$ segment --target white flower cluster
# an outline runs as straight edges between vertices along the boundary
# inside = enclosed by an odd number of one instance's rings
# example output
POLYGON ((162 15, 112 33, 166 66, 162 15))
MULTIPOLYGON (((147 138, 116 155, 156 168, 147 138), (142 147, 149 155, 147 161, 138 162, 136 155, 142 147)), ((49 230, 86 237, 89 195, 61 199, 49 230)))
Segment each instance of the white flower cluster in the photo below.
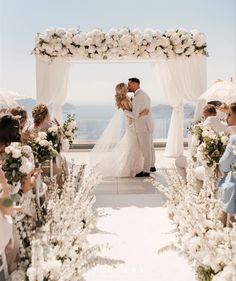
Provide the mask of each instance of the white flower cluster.
POLYGON ((134 59, 138 58, 145 59, 150 59, 162 58, 166 59, 178 56, 188 57, 194 54, 208 55, 207 50, 206 36, 197 30, 188 31, 184 28, 174 29, 170 29, 164 32, 147 28, 143 32, 138 29, 131 30, 127 28, 117 29, 112 29, 107 32, 105 32, 100 29, 95 29, 89 32, 81 32, 80 30, 72 28, 67 29, 61 28, 50 28, 43 34, 37 34, 35 43, 34 54, 40 56, 46 61, 50 61, 56 58, 74 58, 83 60, 88 59, 100 60, 107 59, 134 59))
POLYGON ((95 265, 97 257, 95 253, 99 249, 93 248, 89 248, 87 240, 87 236, 95 226, 96 222, 96 218, 92 208, 95 201, 94 190, 98 180, 97 176, 93 173, 84 176, 85 170, 85 165, 80 171, 72 165, 72 173, 63 187, 60 197, 55 194, 51 196, 47 206, 48 215, 46 224, 41 228, 39 237, 34 240, 32 244, 32 250, 31 265, 27 271, 27 275, 30 281, 48 280, 63 281, 69 280, 74 281, 81 280, 84 273, 88 268, 95 265))
MULTIPOLYGON (((176 238, 172 247, 180 252, 185 254, 195 267, 199 280, 212 280, 217 281, 221 280, 230 281, 235 280, 236 276, 236 224, 231 228, 223 227, 223 224, 217 219, 222 209, 222 204, 221 200, 207 195, 212 194, 210 189, 209 193, 203 189, 199 194, 188 181, 186 184, 177 174, 173 173, 167 175, 168 187, 162 186, 154 182, 158 189, 164 192, 168 199, 167 207, 171 218, 176 225, 177 231, 176 238)), ((211 185, 215 183, 215 179, 210 176, 211 174, 206 176, 207 182, 204 188, 211 189, 211 185)))
POLYGON ((20 143, 16 142, 12 142, 10 145, 5 148, 5 152, 10 156, 10 155, 15 159, 20 159, 21 164, 19 168, 19 171, 23 174, 28 174, 33 170, 34 166, 34 158, 33 153, 31 147, 27 145, 23 145, 20 143))
POLYGON ((52 141, 47 141, 47 134, 44 132, 40 132, 39 131, 38 136, 35 140, 40 146, 44 147, 48 147, 49 149, 53 149, 53 146, 52 141))
POLYGON ((77 129, 78 130, 75 118, 75 115, 72 115, 68 114, 66 119, 62 127, 62 130, 65 137, 64 144, 65 148, 67 147, 68 149, 68 145, 72 143, 75 137, 77 129), (66 138, 69 142, 69 144, 66 142, 66 138))
POLYGON ((215 169, 218 162, 224 151, 230 137, 224 133, 219 133, 215 131, 201 122, 191 127, 191 131, 192 137, 191 141, 190 154, 192 158, 196 163, 196 165, 201 165, 207 168, 213 167, 212 168, 213 171, 215 169))

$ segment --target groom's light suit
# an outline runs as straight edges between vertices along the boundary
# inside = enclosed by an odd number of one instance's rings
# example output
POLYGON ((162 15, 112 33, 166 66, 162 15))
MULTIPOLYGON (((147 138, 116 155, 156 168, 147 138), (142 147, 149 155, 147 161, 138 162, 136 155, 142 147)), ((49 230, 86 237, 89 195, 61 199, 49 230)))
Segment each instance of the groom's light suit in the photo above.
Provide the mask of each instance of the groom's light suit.
POLYGON ((155 155, 153 143, 153 133, 154 127, 152 115, 151 110, 151 102, 149 96, 144 92, 140 88, 134 93, 134 97, 132 103, 132 112, 128 111, 125 111, 129 117, 131 117, 134 121, 135 130, 137 134, 138 141, 144 158, 144 167, 143 171, 149 173, 151 167, 155 166, 155 155), (148 115, 143 116, 139 118, 139 114, 143 109, 148 109, 149 111, 148 115))

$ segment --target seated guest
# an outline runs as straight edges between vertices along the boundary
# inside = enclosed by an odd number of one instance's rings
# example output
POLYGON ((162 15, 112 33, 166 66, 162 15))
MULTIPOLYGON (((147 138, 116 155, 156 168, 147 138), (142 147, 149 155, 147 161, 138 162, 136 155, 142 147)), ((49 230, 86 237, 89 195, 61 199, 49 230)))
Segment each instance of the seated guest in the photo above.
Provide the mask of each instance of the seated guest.
POLYGON ((221 121, 217 116, 217 112, 215 106, 211 104, 209 104, 205 106, 203 110, 203 116, 205 120, 203 123, 203 125, 205 125, 209 127, 215 131, 218 132, 225 132, 227 128, 227 124, 221 121))
POLYGON ((27 122, 27 111, 21 107, 20 106, 13 108, 8 111, 14 116, 18 117, 20 128, 21 141, 24 143, 26 143, 29 137, 29 133, 28 133, 26 128, 25 127, 25 126, 27 122))
POLYGON ((236 145, 236 135, 232 135, 229 140, 228 144, 224 153, 219 162, 219 168, 225 173, 227 173, 226 176, 221 179, 219 183, 219 187, 222 188, 223 192, 223 201, 224 205, 223 212, 220 219, 225 226, 226 222, 227 213, 231 215, 232 215, 236 214, 236 178, 233 171, 232 166, 236 161, 236 156, 233 151, 233 146, 236 145))
MULTIPOLYGON (((209 127, 215 131, 219 133, 220 132, 225 132, 227 129, 227 124, 221 121, 217 116, 217 112, 215 106, 211 104, 207 104, 204 108, 202 114, 204 119, 203 125, 209 127)), ((183 156, 175 160, 175 164, 180 174, 184 174, 185 176, 185 171, 182 170, 187 168, 187 160, 185 156, 183 156)), ((197 167, 195 171, 196 177, 198 180, 203 181, 205 176, 205 171, 204 167, 200 166, 198 167, 197 167)))
MULTIPOLYGON (((236 133, 236 103, 231 103, 228 107, 227 113, 227 117, 226 119, 228 126, 227 133, 231 135, 235 135, 236 133)), ((227 107, 226 105, 225 108, 227 107)))
MULTIPOLYGON (((0 117, 0 162, 1 164, 1 159, 3 159, 5 154, 5 148, 13 142, 20 142, 19 125, 18 119, 13 116, 9 114, 10 115, 5 115, 0 117)), ((29 202, 28 198, 33 196, 29 193, 28 193, 35 185, 36 179, 39 173, 39 171, 35 169, 34 169, 26 176, 23 182, 21 182, 21 189, 23 193, 21 201, 21 203, 25 205, 25 208, 21 211, 27 214, 31 214, 30 206, 31 208, 32 206, 33 205, 26 204, 26 199, 28 203, 29 202)))
POLYGON ((39 104, 35 106, 34 106, 32 110, 33 123, 30 127, 29 130, 32 135, 37 135, 38 132, 43 131, 47 131, 48 129, 51 125, 50 115, 48 109, 48 107, 44 104, 39 104))
MULTIPOLYGON (((43 131, 47 131, 50 126, 51 128, 52 124, 47 106, 44 104, 38 104, 32 109, 33 125, 29 128, 30 134, 33 137, 37 137, 38 132, 43 131)), ((64 183, 63 174, 67 174, 67 168, 66 161, 62 158, 60 154, 57 157, 57 162, 55 158, 53 161, 53 174, 58 176, 57 177, 57 182, 60 187, 64 183), (65 169, 62 167, 66 167, 65 169)), ((46 161, 42 167, 43 172, 48 176, 50 175, 50 165, 49 161, 46 161)))
POLYGON ((217 100, 213 100, 215 101, 210 101, 206 103, 209 104, 210 104, 215 106, 217 114, 217 117, 221 120, 225 121, 226 119, 227 114, 221 110, 221 108, 223 105, 223 103, 217 100))

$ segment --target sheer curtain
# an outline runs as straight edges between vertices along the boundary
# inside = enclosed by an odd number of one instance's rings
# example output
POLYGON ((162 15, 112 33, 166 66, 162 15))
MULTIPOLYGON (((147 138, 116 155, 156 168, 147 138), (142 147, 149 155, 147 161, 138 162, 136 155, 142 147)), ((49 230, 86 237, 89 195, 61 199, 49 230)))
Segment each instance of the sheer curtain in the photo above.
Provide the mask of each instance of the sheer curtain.
POLYGON ((37 103, 44 103, 48 105, 52 105, 52 118, 56 118, 61 124, 63 120, 62 115, 62 107, 66 101, 70 70, 70 62, 64 61, 54 61, 50 63, 46 62, 42 60, 38 57, 36 57, 36 79, 37 99, 37 103))
POLYGON ((184 121, 183 104, 184 100, 198 103, 196 109, 194 118, 196 119, 200 116, 203 105, 203 103, 199 103, 197 99, 206 89, 206 57, 202 55, 195 55, 189 58, 183 57, 178 57, 173 59, 157 61, 154 66, 154 72, 159 81, 163 95, 166 97, 168 102, 173 108, 170 125, 168 133, 165 155, 172 157, 178 157, 183 155, 183 127, 184 121))

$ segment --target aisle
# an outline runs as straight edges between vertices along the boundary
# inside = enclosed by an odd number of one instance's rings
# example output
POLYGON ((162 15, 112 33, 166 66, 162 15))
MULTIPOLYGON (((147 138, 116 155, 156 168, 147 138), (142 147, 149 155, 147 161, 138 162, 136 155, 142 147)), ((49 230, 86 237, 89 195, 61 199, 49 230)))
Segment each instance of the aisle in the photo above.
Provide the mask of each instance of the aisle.
POLYGON ((161 281, 195 281, 194 273, 191 268, 184 258, 177 255, 177 253, 170 251, 158 255, 158 249, 169 244, 173 237, 173 229, 167 217, 166 210, 163 206, 165 200, 162 195, 158 194, 138 194, 116 195, 98 195, 96 206, 97 210, 100 215, 98 219, 97 230, 89 236, 90 245, 105 244, 109 243, 110 249, 103 249, 101 256, 105 256, 123 261, 123 264, 118 264, 115 268, 106 265, 98 266, 88 271, 85 277, 85 281, 152 281, 156 280, 161 281))
MULTIPOLYGON (((112 178, 104 181, 96 187, 96 192, 97 200, 95 207, 99 215, 98 219, 97 228, 89 237, 89 241, 91 245, 104 245, 109 244, 109 248, 102 248, 101 256, 123 261, 123 263, 117 265, 116 268, 106 265, 99 265, 85 273, 85 281, 196 281, 195 276, 191 267, 185 259, 172 250, 159 254, 157 250, 170 244, 174 237, 174 227, 169 220, 167 216, 167 212, 164 206, 166 198, 148 182, 144 182, 142 178, 123 178, 118 179, 112 178)), ((158 171, 154 174, 157 180, 164 184, 163 169, 170 169, 174 163, 174 159, 165 157, 162 149, 156 149, 156 155, 158 171)), ((76 163, 83 163, 88 161, 89 152, 70 152, 64 154, 69 162, 74 158, 76 163)))

